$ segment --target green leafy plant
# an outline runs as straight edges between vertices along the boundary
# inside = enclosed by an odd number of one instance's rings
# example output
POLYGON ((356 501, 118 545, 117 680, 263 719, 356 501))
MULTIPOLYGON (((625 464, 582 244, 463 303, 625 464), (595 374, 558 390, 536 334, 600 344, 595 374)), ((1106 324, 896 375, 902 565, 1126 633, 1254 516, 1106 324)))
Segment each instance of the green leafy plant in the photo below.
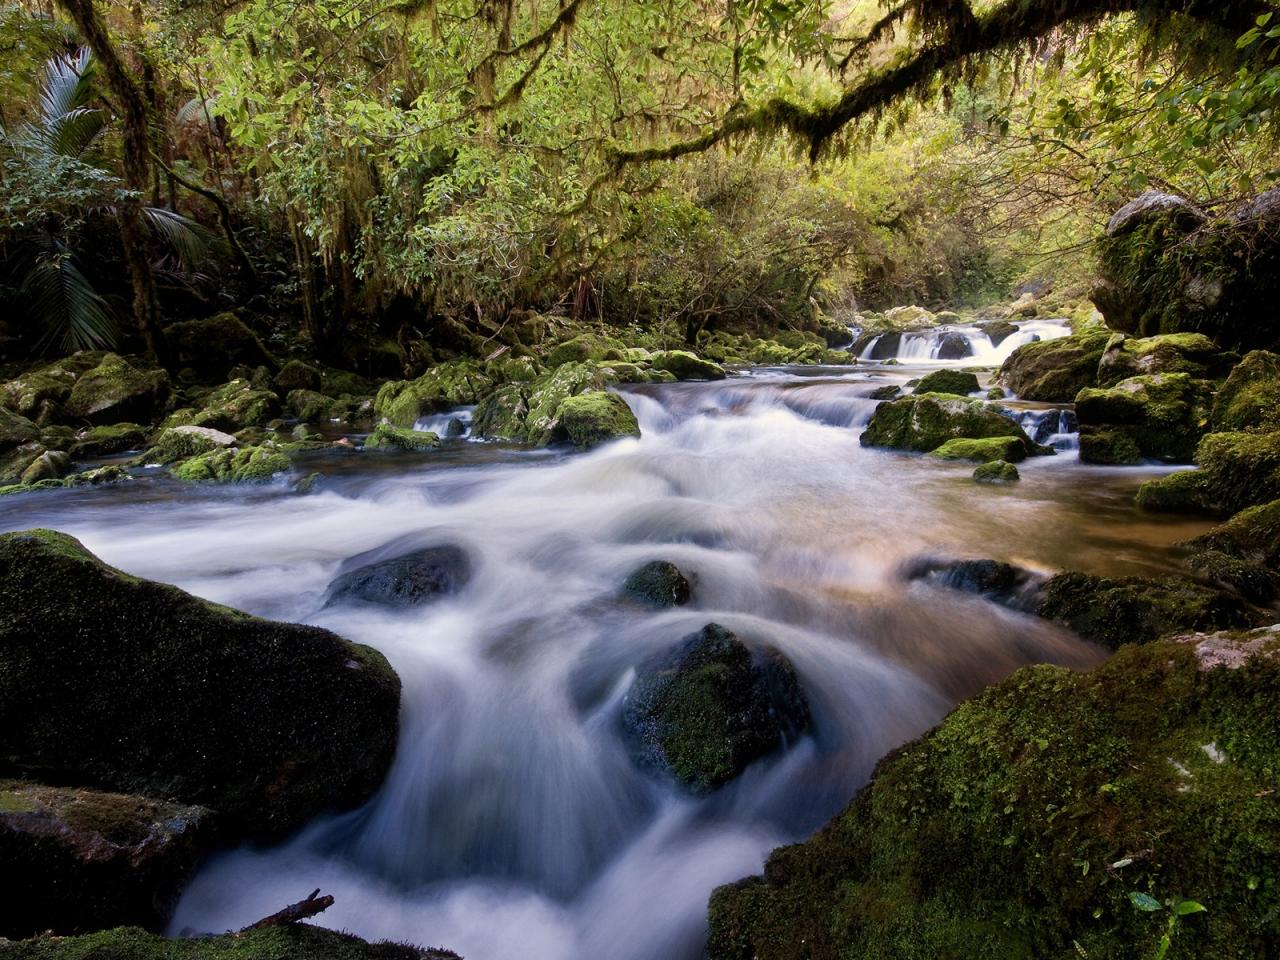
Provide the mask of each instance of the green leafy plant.
POLYGON ((1189 899, 1167 900, 1163 903, 1146 893, 1132 890, 1129 894, 1129 899, 1137 910, 1147 913, 1158 913, 1166 910, 1168 915, 1165 929, 1152 956, 1154 960, 1163 960, 1171 947, 1175 933, 1182 918, 1198 913, 1206 912, 1207 908, 1197 901, 1189 899))

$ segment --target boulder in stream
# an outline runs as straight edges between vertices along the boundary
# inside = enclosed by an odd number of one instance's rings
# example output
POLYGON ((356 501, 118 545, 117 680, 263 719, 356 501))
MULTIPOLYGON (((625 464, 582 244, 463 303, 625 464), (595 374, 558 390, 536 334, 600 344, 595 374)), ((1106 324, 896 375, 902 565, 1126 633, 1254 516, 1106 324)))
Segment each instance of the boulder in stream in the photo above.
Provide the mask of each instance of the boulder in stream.
POLYGON ((1018 439, 1028 454, 1040 451, 1020 426, 983 401, 946 394, 918 393, 897 400, 879 404, 860 440, 862 446, 880 446, 924 452, 932 451, 955 438, 980 439, 991 437, 1010 437, 1018 439))
POLYGON ((952 370, 937 370, 922 377, 915 387, 915 393, 943 393, 964 396, 979 390, 980 386, 977 376, 971 372, 952 370))
POLYGON ((408 607, 426 604, 459 590, 469 582, 472 574, 470 558, 464 549, 454 544, 441 544, 396 554, 397 544, 392 544, 354 557, 344 563, 339 574, 329 585, 325 605, 353 601, 399 607, 408 607))
POLYGON ((685 605, 691 600, 691 588, 688 580, 674 563, 667 561, 655 560, 644 564, 629 575, 623 585, 623 595, 636 602, 657 609, 685 605))
POLYGON ((714 623, 687 637, 674 649, 659 655, 642 665, 623 705, 622 723, 625 735, 637 760, 645 767, 666 772, 695 794, 710 793, 741 773, 751 762, 776 750, 809 729, 811 721, 808 704, 793 667, 781 653, 770 648, 752 649, 726 628, 714 623))
POLYGON ((440 437, 433 432, 396 427, 388 423, 382 423, 377 425, 364 443, 363 450, 367 452, 426 452, 438 448, 440 444, 440 437))
POLYGON ((97 366, 80 375, 70 392, 64 408, 64 415, 72 420, 104 425, 125 422, 149 423, 158 418, 169 402, 171 391, 169 379, 165 371, 135 366, 116 354, 105 354, 97 366))
POLYGON ((1280 430, 1280 354, 1259 350, 1248 354, 1233 368, 1215 396, 1210 422, 1212 431, 1280 430))
POLYGON ((45 529, 0 535, 0 728, 0 751, 10 771, 40 780, 89 786, 212 808, 227 835, 277 839, 325 810, 350 808, 366 800, 383 779, 397 744, 400 682, 382 654, 316 627, 267 621, 201 600, 175 587, 136 578, 104 564, 70 536, 45 529))
POLYGON ((1092 330, 1081 334, 1025 344, 1017 348, 1001 367, 998 376, 999 382, 1022 400, 1065 403, 1073 402, 1079 390, 1097 385, 1098 364, 1111 338, 1110 331, 1092 330))
POLYGON ((1015 465, 1005 460, 996 460, 983 463, 974 469, 972 476, 974 481, 981 484, 996 485, 1006 485, 1014 483, 1020 480, 1020 475, 1015 465))
POLYGON ((668 371, 681 380, 717 380, 724 379, 726 375, 724 369, 715 363, 701 358, 689 351, 679 350, 668 350, 654 354, 650 361, 654 369, 668 371))
POLYGON ((1174 463, 1190 463, 1209 418, 1212 390, 1208 381, 1194 379, 1186 373, 1161 373, 1131 377, 1108 388, 1086 388, 1076 396, 1075 412, 1080 428, 1080 457, 1083 462, 1099 464, 1132 464, 1148 458, 1174 463))
POLYGON ((557 436, 561 435, 581 450, 587 450, 616 439, 640 436, 640 428, 634 415, 624 400, 618 394, 602 391, 588 391, 564 399, 555 410, 555 418, 558 422, 557 436))

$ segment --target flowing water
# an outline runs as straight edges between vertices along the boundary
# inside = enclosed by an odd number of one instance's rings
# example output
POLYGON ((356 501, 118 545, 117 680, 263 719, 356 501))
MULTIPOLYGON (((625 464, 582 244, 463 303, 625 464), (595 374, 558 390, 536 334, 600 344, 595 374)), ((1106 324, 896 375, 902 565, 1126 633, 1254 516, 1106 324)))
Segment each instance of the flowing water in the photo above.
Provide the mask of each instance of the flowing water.
POLYGON ((872 339, 861 350, 859 360, 866 361, 894 359, 909 364, 945 363, 950 366, 981 365, 998 366, 1011 356, 1017 348, 1028 343, 1059 338, 1071 334, 1071 329, 1065 320, 1044 319, 1015 322, 1018 330, 994 343, 988 333, 976 325, 945 325, 912 332, 883 334, 872 339))
MULTIPOLYGON (((319 624, 384 651, 403 679, 402 735, 394 766, 383 789, 361 810, 322 819, 279 847, 226 851, 203 868, 179 904, 172 932, 236 929, 320 887, 337 901, 318 921, 371 937, 447 945, 474 960, 677 960, 702 953, 707 896, 714 886, 757 871, 771 847, 802 838, 843 807, 886 751, 933 725, 958 701, 1024 664, 1044 660, 1084 668, 1102 653, 1056 627, 965 595, 903 580, 901 565, 921 554, 998 557, 1045 569, 1074 567, 1113 575, 1172 570, 1172 543, 1202 527, 1144 518, 1132 505, 1133 489, 1160 468, 1096 469, 1080 464, 1071 449, 1023 464, 1023 482, 1011 488, 979 487, 966 466, 859 446, 858 436, 874 408, 870 390, 919 374, 907 367, 752 371, 724 382, 627 388, 644 435, 582 455, 453 440, 427 457, 316 457, 327 479, 320 492, 297 496, 284 484, 259 488, 186 487, 159 477, 127 487, 11 497, 0 502, 0 529, 46 525, 71 532, 111 564, 262 615, 319 624), (711 621, 786 652, 807 690, 815 723, 813 734, 708 798, 694 799, 636 769, 618 733, 620 705, 637 664, 711 621), (343 559, 406 536, 415 544, 457 543, 471 554, 476 575, 455 597, 408 611, 321 607, 325 589, 343 559), (658 558, 675 562, 695 581, 692 605, 655 614, 618 602, 618 585, 639 563, 658 558)), ((1038 429, 1071 426, 1055 408, 1013 404, 1009 412, 1038 429)))

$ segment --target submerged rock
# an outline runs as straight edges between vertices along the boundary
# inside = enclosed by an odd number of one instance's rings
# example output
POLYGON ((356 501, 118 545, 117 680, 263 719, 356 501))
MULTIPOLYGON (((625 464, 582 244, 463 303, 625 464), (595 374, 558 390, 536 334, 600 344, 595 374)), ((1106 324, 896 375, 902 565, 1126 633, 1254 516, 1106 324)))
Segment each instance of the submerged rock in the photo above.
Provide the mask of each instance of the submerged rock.
POLYGON ((666 608, 687 604, 691 598, 691 590, 689 582, 677 566, 667 561, 655 560, 644 564, 629 575, 623 585, 623 593, 630 599, 653 608, 666 608))
POLYGON ((558 422, 557 434, 562 435, 582 451, 616 439, 640 436, 640 428, 634 415, 624 400, 616 394, 602 391, 590 391, 563 399, 555 411, 555 418, 558 422))
POLYGON ((364 801, 382 781, 397 744, 400 683, 382 654, 315 627, 262 620, 198 599, 177 588, 132 577, 102 563, 72 537, 46 529, 0 535, 0 741, 9 769, 64 783, 76 783, 210 807, 231 835, 278 838, 325 810, 350 808, 364 801))
POLYGON ((1082 956, 1119 959, 1151 956, 1170 916, 1135 910, 1131 892, 1177 903, 1181 897, 1203 899, 1209 910, 1178 919, 1171 956, 1244 959, 1265 956, 1280 936, 1274 892, 1280 882, 1280 795, 1275 790, 1275 759, 1280 753, 1280 666, 1274 633, 1258 637, 1226 635, 1127 647, 1088 674, 1051 666, 1029 666, 954 710, 936 729, 881 759, 871 781, 846 809, 808 841, 774 850, 760 876, 721 887, 710 898, 710 960, 795 960, 800 957, 893 958, 897 960, 1082 956))
POLYGON ((925 452, 931 451, 956 438, 979 439, 994 437, 1016 437, 1028 453, 1037 452, 1036 446, 1018 425, 982 401, 945 394, 918 393, 893 401, 879 404, 860 440, 862 446, 881 446, 925 452))
POLYGON ((910 561, 903 567, 902 574, 905 579, 922 581, 933 585, 968 593, 978 594, 1007 606, 1025 610, 1033 609, 1038 603, 1037 589, 1045 577, 1008 563, 991 559, 975 559, 953 560, 930 557, 922 557, 910 561))
POLYGON ((1021 345, 1004 363, 997 374, 1001 384, 1023 400, 1066 403, 1072 402, 1081 389, 1096 386, 1098 365, 1112 334, 1106 331, 1091 331, 1086 333, 1021 345))
POLYGON ((344 563, 341 572, 330 584, 326 598, 326 604, 354 601, 402 607, 422 605, 459 590, 469 582, 472 574, 470 558, 461 547, 450 544, 432 546, 396 556, 387 557, 387 551, 395 547, 384 547, 352 558, 344 563))
POLYGON ((939 393, 954 394, 963 396, 972 393, 977 392, 980 388, 977 376, 970 372, 950 370, 937 370, 922 377, 915 388, 915 392, 920 394, 931 393, 939 393))
POLYGON ((1024 439, 1014 436, 975 439, 959 438, 949 440, 929 453, 931 457, 952 460, 964 460, 985 464, 993 462, 1019 462, 1027 457, 1027 445, 1024 439))
MULTIPOLYGON (((22 781, 0 780, 0 861, 13 882, 0 900, 0 937, 27 938, 43 932, 83 933, 123 923, 156 929, 166 923, 181 887, 213 845, 212 812, 202 807, 81 788, 53 787, 22 781)), ((0 944, 0 957, 9 955, 0 944)))
POLYGON ((714 791, 742 772, 751 762, 774 751, 810 728, 811 720, 807 702, 791 664, 777 650, 751 650, 738 637, 718 624, 708 624, 698 633, 687 636, 679 646, 646 662, 640 669, 623 705, 623 731, 640 764, 666 772, 696 794, 714 791))

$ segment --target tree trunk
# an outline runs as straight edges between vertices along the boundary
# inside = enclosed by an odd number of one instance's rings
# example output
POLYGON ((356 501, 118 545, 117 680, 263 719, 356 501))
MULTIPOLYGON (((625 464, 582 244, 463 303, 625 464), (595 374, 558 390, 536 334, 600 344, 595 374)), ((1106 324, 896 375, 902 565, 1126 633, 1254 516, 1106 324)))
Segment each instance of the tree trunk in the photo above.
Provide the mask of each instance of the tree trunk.
POLYGON ((146 228, 143 211, 143 196, 150 186, 150 156, 146 102, 141 91, 127 71, 92 0, 55 0, 74 23, 101 66, 108 87, 121 113, 123 148, 123 168, 125 185, 135 195, 120 204, 117 212, 124 256, 130 275, 134 298, 135 319, 149 355, 161 364, 169 360, 163 333, 160 327, 154 277, 146 250, 146 228))

